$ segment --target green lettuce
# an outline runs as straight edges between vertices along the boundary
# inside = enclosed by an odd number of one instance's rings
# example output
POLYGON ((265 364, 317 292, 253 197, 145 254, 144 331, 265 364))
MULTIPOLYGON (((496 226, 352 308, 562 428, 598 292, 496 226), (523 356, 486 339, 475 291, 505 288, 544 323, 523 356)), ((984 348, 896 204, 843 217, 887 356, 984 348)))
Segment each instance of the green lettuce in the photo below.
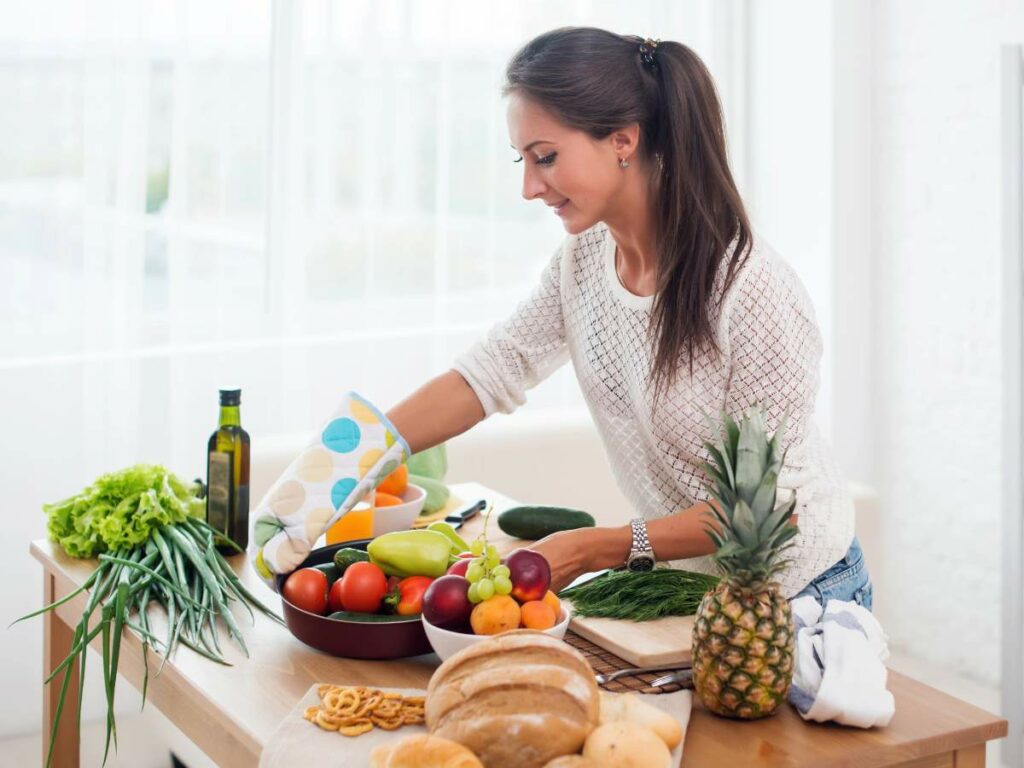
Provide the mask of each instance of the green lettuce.
POLYGON ((42 506, 48 517, 47 527, 50 539, 61 546, 69 556, 89 559, 103 552, 131 549, 147 541, 153 528, 157 526, 184 522, 187 517, 203 517, 206 503, 198 497, 198 486, 187 484, 162 466, 141 464, 103 475, 79 493, 65 500, 42 506))

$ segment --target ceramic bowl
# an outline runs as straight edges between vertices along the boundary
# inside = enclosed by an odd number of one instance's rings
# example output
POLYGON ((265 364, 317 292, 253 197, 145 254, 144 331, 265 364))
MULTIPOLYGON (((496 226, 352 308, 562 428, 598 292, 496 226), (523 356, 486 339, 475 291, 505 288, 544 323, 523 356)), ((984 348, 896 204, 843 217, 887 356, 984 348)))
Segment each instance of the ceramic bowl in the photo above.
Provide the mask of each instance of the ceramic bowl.
MULTIPOLYGON (((485 639, 491 636, 456 632, 432 625, 425 617, 420 617, 428 640, 435 653, 444 661, 459 651, 485 639)), ((565 636, 571 619, 571 612, 563 602, 558 622, 552 627, 543 632, 560 640, 565 636)))
POLYGON ((393 531, 410 529, 422 510, 426 500, 426 490, 415 484, 409 483, 406 489, 401 495, 403 503, 399 505, 380 507, 375 507, 373 511, 373 526, 372 533, 374 537, 393 531))
MULTIPOLYGON (((287 627, 296 638, 310 646, 335 656, 359 659, 393 659, 430 653, 431 648, 419 615, 393 621, 377 623, 339 620, 308 612, 291 604, 281 595, 283 614, 287 627)), ((365 550, 370 539, 345 542, 313 550, 299 568, 332 562, 335 551, 347 547, 365 550)), ((288 575, 278 575, 277 585, 279 594, 288 575)))

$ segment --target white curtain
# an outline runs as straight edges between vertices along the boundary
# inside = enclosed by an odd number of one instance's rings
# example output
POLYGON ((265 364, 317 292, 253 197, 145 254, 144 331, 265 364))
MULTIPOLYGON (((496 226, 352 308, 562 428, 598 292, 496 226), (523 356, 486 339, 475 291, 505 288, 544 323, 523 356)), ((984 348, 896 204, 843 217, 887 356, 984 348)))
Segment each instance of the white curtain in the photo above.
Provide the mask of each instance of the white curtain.
MULTIPOLYGON (((686 42, 705 58, 717 79, 726 109, 736 174, 743 178, 743 3, 705 0, 633 2, 421 2, 221 0, 37 0, 0 7, 0 422, 7 533, 0 544, 0 615, 11 617, 36 607, 38 594, 26 542, 44 534, 40 505, 75 491, 101 472, 141 461, 161 462, 189 478, 203 472, 205 439, 216 424, 218 384, 241 385, 243 424, 255 435, 309 431, 350 387, 386 407, 436 373, 528 292, 565 231, 544 206, 524 202, 499 91, 505 63, 518 47, 542 31, 568 24, 686 42)), ((20 627, 0 637, 0 656, 26 659, 5 687, 19 693, 0 706, 0 735, 38 728, 38 626, 20 627)), ((582 407, 568 367, 533 392, 528 409, 582 407)))

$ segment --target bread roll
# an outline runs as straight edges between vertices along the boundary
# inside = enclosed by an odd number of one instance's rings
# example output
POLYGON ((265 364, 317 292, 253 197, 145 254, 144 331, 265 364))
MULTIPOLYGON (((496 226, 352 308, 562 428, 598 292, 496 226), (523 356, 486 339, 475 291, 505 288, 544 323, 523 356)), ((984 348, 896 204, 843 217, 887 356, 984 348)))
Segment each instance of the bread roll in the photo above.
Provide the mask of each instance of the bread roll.
POLYGON ((544 768, 602 768, 598 764, 588 758, 578 754, 573 754, 556 758, 545 765, 544 768))
POLYGON ((621 721, 600 725, 587 737, 582 754, 597 763, 602 768, 669 768, 671 757, 670 751, 663 741, 650 728, 631 722, 621 721))
POLYGON ((579 752, 588 733, 597 725, 601 704, 592 669, 581 654, 562 641, 533 630, 517 630, 500 634, 475 644, 453 655, 436 670, 429 683, 425 709, 426 724, 431 733, 459 742, 473 751, 487 768, 541 768, 553 758, 579 752))
POLYGON ((482 768, 482 764, 476 756, 462 745, 440 737, 424 734, 417 734, 405 738, 399 742, 379 745, 372 750, 370 756, 370 768, 482 768))
POLYGON ((671 751, 683 740, 683 730, 679 722, 669 714, 633 694, 617 694, 601 691, 600 724, 621 721, 633 722, 650 728, 662 739, 671 751))

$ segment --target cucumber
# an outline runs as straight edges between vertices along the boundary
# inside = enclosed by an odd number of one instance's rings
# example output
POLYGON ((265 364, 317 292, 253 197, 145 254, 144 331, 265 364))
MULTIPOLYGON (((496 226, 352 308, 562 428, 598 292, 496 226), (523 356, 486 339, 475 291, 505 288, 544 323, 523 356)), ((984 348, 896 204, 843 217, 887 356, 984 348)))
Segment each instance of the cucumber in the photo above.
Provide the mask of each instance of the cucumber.
POLYGON ((333 564, 339 572, 338 576, 343 575, 346 569, 351 565, 357 562, 362 562, 369 561, 369 554, 365 551, 352 548, 342 548, 335 552, 333 559, 333 564))
POLYGON ((431 514, 440 510, 447 504, 450 494, 448 487, 441 481, 428 477, 410 473, 408 479, 410 483, 424 488, 427 495, 421 514, 431 514))
POLYGON ((514 507, 501 513, 497 520, 499 528, 508 535, 523 539, 538 540, 556 532, 595 526, 595 519, 589 514, 580 510, 551 506, 536 505, 514 507))
POLYGON ((341 577, 342 573, 341 569, 332 562, 313 566, 313 568, 324 573, 327 578, 328 588, 329 588, 341 577))
POLYGON ((328 619, 372 623, 379 623, 409 621, 411 620, 420 621, 420 615, 410 616, 405 616, 382 614, 374 614, 343 611, 339 611, 329 614, 328 619))

